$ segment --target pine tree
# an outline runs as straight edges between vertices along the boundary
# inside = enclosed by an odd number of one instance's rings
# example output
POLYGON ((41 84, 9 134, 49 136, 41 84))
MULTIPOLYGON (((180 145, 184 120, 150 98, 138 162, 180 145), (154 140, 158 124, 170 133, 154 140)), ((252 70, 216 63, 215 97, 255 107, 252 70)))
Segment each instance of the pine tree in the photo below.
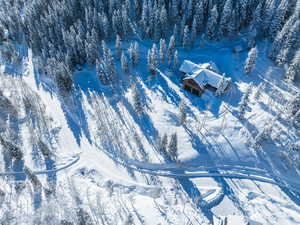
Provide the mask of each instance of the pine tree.
POLYGON ((116 38, 115 46, 116 50, 117 59, 121 59, 120 58, 122 54, 122 46, 121 39, 119 35, 117 35, 116 38))
POLYGON ((138 116, 140 116, 144 113, 144 109, 140 94, 136 86, 134 86, 132 87, 133 97, 133 103, 134 109, 138 116))
POLYGON ((178 51, 176 50, 174 55, 173 66, 173 70, 176 71, 178 67, 179 61, 178 55, 178 51))
POLYGON ((156 70, 158 63, 157 59, 158 57, 157 48, 155 44, 153 44, 152 48, 148 50, 148 54, 147 58, 148 62, 148 68, 149 72, 151 75, 155 75, 157 71, 156 70))
POLYGON ((135 41, 133 49, 134 50, 133 53, 134 53, 133 56, 134 54, 133 61, 133 65, 136 66, 139 64, 140 57, 139 50, 139 46, 138 42, 135 41))
POLYGON ((187 107, 185 102, 183 101, 180 102, 179 111, 179 120, 182 125, 185 125, 186 124, 187 114, 187 107))
POLYGON ((167 134, 164 134, 164 135, 159 144, 159 151, 164 154, 168 153, 167 152, 168 137, 167 134))
POLYGON ((174 132, 171 136, 170 143, 169 141, 168 151, 172 160, 176 162, 178 159, 178 154, 177 139, 177 134, 175 133, 174 132))
POLYGON ((134 51, 134 46, 131 42, 130 45, 128 49, 129 60, 132 66, 134 65, 134 58, 135 52, 134 54, 135 49, 134 51))
POLYGON ((296 78, 296 77, 300 77, 300 50, 298 50, 293 60, 289 66, 287 71, 285 75, 285 79, 289 82, 294 82, 296 78))
POLYGON ((229 28, 228 26, 233 18, 231 18, 232 13, 233 9, 233 5, 232 0, 227 0, 224 7, 221 17, 220 26, 220 30, 225 37, 229 32, 229 28))
MULTIPOLYGON (((196 6, 196 9, 194 17, 196 30, 198 32, 202 32, 204 27, 203 24, 204 26, 204 6, 203 1, 199 1, 196 6)), ((193 23, 194 25, 194 22, 193 23)))
POLYGON ((257 56, 257 51, 255 47, 251 49, 248 54, 244 68, 246 74, 249 74, 253 69, 255 65, 255 63, 257 56))
POLYGON ((102 59, 97 59, 96 62, 96 72, 101 82, 105 85, 109 83, 108 76, 108 71, 107 66, 104 60, 102 59))
POLYGON ((276 8, 272 18, 272 20, 270 24, 269 31, 269 35, 273 38, 275 38, 277 33, 281 30, 284 24, 284 21, 287 10, 288 2, 284 0, 282 0, 280 5, 276 8))
POLYGON ((211 11, 210 14, 210 16, 207 23, 207 29, 206 34, 209 40, 216 40, 218 36, 217 33, 217 29, 218 19, 219 15, 217 10, 217 6, 215 5, 211 11))
POLYGON ((126 75, 129 71, 129 65, 128 60, 126 56, 122 50, 121 59, 121 64, 122 70, 126 75))
POLYGON ((220 96, 220 95, 224 94, 225 89, 226 85, 226 81, 225 74, 223 74, 222 77, 221 81, 218 83, 218 87, 215 93, 216 96, 220 96))
POLYGON ((251 93, 252 89, 252 84, 250 84, 247 88, 246 92, 243 95, 241 101, 239 105, 239 114, 240 118, 244 119, 245 112, 249 102, 249 97, 251 93))
POLYGON ((168 56, 168 63, 169 67, 171 66, 173 57, 174 56, 175 48, 175 37, 172 35, 169 42, 168 50, 167 54, 168 56))
POLYGON ((193 46, 195 42, 197 37, 197 24, 196 17, 194 17, 192 25, 191 36, 191 43, 193 46))
POLYGON ((161 8, 160 13, 160 23, 162 35, 164 38, 166 34, 166 32, 168 29, 168 23, 167 18, 168 20, 167 12, 164 6, 164 4, 161 8))
POLYGON ((114 83, 113 82, 115 81, 116 73, 116 69, 113 56, 112 55, 111 51, 109 48, 107 54, 106 58, 106 62, 108 71, 108 75, 110 82, 114 83))
POLYGON ((159 51, 160 55, 160 60, 163 65, 165 63, 166 49, 166 43, 164 39, 160 39, 160 47, 159 51))

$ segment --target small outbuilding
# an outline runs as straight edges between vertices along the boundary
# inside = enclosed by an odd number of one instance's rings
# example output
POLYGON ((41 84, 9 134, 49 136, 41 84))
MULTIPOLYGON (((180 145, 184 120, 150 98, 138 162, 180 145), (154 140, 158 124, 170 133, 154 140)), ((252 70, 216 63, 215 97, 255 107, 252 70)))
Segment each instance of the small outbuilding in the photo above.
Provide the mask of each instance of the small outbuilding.
POLYGON ((196 64, 190 61, 185 60, 180 68, 180 72, 184 74, 183 84, 183 88, 189 91, 194 94, 199 96, 207 89, 216 92, 221 93, 225 92, 228 87, 230 83, 230 79, 224 76, 217 73, 219 71, 215 64, 213 63, 196 64))

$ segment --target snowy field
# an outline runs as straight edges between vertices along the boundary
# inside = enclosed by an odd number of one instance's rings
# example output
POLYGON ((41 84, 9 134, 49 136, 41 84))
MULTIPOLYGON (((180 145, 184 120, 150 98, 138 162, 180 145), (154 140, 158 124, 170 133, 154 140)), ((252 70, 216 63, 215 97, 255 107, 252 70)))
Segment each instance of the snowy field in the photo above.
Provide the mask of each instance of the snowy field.
MULTIPOLYGON (((23 189, 18 197, 12 197, 17 190, 13 189, 9 191, 10 195, 1 195, 1 190, 9 190, 14 182, 23 177, 17 172, 23 171, 24 164, 37 174, 42 171, 46 173, 38 175, 43 186, 55 185, 58 198, 67 200, 55 202, 62 208, 66 208, 77 202, 83 210, 90 213, 94 222, 109 221, 110 224, 233 224, 268 224, 289 225, 300 224, 300 172, 283 160, 281 152, 289 142, 295 142, 299 136, 299 132, 288 125, 284 113, 285 104, 299 88, 280 81, 284 71, 272 63, 265 54, 269 44, 263 40, 257 45, 258 52, 257 65, 250 75, 244 75, 243 66, 248 52, 233 53, 232 48, 239 44, 239 40, 221 43, 203 42, 201 46, 188 51, 179 48, 179 63, 186 59, 196 63, 215 62, 221 73, 232 80, 230 88, 224 95, 218 97, 208 90, 200 97, 191 94, 181 87, 181 76, 178 71, 174 72, 163 65, 159 66, 157 76, 148 75, 146 64, 146 56, 150 43, 140 42, 141 61, 138 67, 131 70, 130 74, 123 74, 118 63, 117 87, 115 92, 101 84, 93 68, 86 66, 74 73, 75 90, 71 96, 63 97, 58 95, 50 80, 40 75, 35 69, 31 51, 29 50, 18 71, 9 72, 3 63, 0 85, 3 95, 17 106, 1 113, 1 128, 16 127, 18 131, 15 135, 24 153, 23 161, 12 165, 1 155, 0 173, 1 179, 0 195, 1 201, 0 216, 11 210, 17 210, 28 220, 18 224, 30 224, 35 212, 31 208, 42 208, 56 203, 43 194, 33 200, 33 205, 25 201, 31 192, 23 189), (174 163, 158 150, 158 141, 165 133, 169 137, 176 132, 178 139, 179 163, 174 163), (45 139, 50 140, 52 150, 55 155, 52 161, 35 151, 35 143, 45 139), (242 121, 238 115, 238 105, 250 82, 253 87, 245 117, 242 121), (265 141, 257 148, 253 148, 251 144, 256 136, 271 122, 273 126, 272 139, 265 141), (133 82, 140 92, 146 113, 140 117, 134 112, 132 86, 133 82), (179 112, 178 106, 183 100, 187 106, 187 122, 182 126, 178 118, 179 112), (24 96, 29 96, 31 103, 30 112, 26 112, 24 96), (254 95, 259 84, 263 84, 261 96, 255 100, 254 95), (38 138, 30 131, 37 128, 39 132, 38 138), (8 209, 4 202, 14 201, 8 209), (11 172, 14 176, 1 176, 11 172), (101 210, 101 216, 94 216, 101 210)), ((58 217, 59 212, 54 211, 47 214, 58 217)), ((128 47, 129 43, 124 43, 124 49, 128 47)), ((59 224, 54 218, 53 224, 59 224)), ((71 214, 66 219, 72 220, 71 214)), ((113 42, 108 45, 112 48, 113 42)))

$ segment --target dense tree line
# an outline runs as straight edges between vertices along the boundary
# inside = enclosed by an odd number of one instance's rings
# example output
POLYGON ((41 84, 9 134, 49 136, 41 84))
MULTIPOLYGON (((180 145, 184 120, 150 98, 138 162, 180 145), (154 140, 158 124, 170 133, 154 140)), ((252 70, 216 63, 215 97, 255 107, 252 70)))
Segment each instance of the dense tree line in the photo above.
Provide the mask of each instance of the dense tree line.
MULTIPOLYGON (((171 46, 181 45, 186 49, 195 44, 198 36, 202 35, 211 40, 219 40, 224 37, 233 37, 246 27, 253 33, 267 37, 274 42, 269 57, 279 64, 288 64, 290 68, 287 77, 292 81, 294 74, 299 74, 299 66, 295 61, 299 58, 296 53, 300 46, 298 39, 300 32, 299 20, 300 4, 298 0, 243 0, 237 1, 227 0, 127 0, 34 0, 29 2, 24 0, 10 1, 1 0, 0 19, 0 40, 7 39, 19 42, 25 40, 28 45, 39 59, 39 67, 42 73, 53 75, 58 83, 66 79, 67 90, 71 88, 71 79, 68 78, 77 64, 97 64, 100 73, 107 78, 112 76, 114 72, 112 63, 114 59, 110 52, 105 52, 101 40, 112 40, 117 39, 116 45, 117 51, 116 58, 121 58, 122 54, 120 45, 121 41, 136 37, 151 39, 158 43, 162 37, 166 39, 173 35, 173 39, 169 45, 170 56, 176 52, 171 46), (110 66, 104 65, 108 59, 110 66)), ((157 60, 153 61, 155 46, 152 47, 150 64, 155 64, 157 60)), ((123 70, 127 71, 127 58, 123 55, 123 70)), ((135 59, 129 51, 129 57, 132 63, 136 63, 135 59)), ((166 43, 161 43, 164 52, 166 50, 166 43)), ((164 53, 160 52, 161 61, 164 61, 164 53)), ((149 69, 154 74, 153 65, 149 69)))

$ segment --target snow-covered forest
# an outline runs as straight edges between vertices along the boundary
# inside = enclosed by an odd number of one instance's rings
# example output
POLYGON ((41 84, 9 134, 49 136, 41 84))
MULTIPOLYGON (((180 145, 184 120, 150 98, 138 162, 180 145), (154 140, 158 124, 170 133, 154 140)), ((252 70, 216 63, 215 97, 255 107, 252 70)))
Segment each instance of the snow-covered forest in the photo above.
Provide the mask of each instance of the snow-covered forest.
POLYGON ((0 0, 0 224, 50 224, 57 225, 128 224, 300 224, 300 218, 300 0, 23 0, 0 0), (193 65, 215 79, 207 77, 201 81, 209 83, 195 96, 196 77, 182 69, 183 64, 193 65), (194 83, 186 81, 187 76, 194 78, 194 83))

